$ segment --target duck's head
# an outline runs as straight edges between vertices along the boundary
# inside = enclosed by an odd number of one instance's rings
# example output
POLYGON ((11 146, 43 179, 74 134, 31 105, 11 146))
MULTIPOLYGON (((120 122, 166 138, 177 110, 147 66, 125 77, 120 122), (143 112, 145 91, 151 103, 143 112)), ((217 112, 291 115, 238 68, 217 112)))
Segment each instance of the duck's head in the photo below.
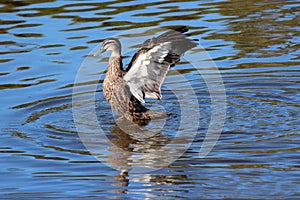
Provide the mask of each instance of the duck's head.
POLYGON ((121 44, 119 40, 115 38, 107 38, 109 39, 105 39, 102 44, 101 48, 98 50, 97 51, 94 55, 94 56, 98 56, 98 55, 107 51, 108 51, 112 52, 112 56, 120 56, 121 54, 121 44))

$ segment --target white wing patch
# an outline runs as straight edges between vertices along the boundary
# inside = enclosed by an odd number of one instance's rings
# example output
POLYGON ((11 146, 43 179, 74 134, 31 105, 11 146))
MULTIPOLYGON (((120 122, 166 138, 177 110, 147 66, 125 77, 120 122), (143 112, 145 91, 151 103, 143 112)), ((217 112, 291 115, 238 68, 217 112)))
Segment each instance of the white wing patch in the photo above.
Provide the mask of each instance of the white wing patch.
POLYGON ((170 42, 164 42, 154 47, 148 51, 141 53, 136 59, 135 63, 131 67, 124 77, 124 79, 129 87, 131 92, 140 102, 145 103, 144 98, 156 98, 160 99, 161 97, 160 88, 162 83, 169 68, 169 64, 164 63, 164 59, 168 54, 171 47, 170 42))

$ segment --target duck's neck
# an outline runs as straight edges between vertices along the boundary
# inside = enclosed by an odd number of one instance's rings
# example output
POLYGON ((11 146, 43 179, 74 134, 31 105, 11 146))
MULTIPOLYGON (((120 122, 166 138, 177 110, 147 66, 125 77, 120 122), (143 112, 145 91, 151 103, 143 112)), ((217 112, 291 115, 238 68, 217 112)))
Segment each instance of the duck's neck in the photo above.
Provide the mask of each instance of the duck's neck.
POLYGON ((117 77, 121 77, 123 76, 122 59, 120 55, 116 56, 112 55, 111 56, 109 59, 109 61, 108 70, 106 74, 111 78, 117 77))

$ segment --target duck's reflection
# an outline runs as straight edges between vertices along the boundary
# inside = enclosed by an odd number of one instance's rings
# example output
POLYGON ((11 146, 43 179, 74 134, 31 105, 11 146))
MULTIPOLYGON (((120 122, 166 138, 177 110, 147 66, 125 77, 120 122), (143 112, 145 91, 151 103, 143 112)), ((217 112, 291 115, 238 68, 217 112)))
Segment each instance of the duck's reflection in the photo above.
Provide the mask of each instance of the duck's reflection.
POLYGON ((119 194, 124 193, 132 193, 136 192, 136 188, 134 187, 130 187, 130 183, 135 182, 136 184, 141 183, 147 183, 148 188, 146 189, 138 189, 138 193, 145 196, 146 197, 153 197, 153 191, 157 192, 158 193, 163 193, 167 192, 170 193, 174 192, 187 193, 189 192, 189 189, 184 189, 181 187, 180 189, 173 186, 184 184, 189 184, 190 182, 189 178, 186 174, 182 173, 174 172, 174 174, 172 174, 173 172, 168 170, 168 174, 141 174, 133 176, 131 176, 126 172, 122 171, 119 175, 115 175, 114 178, 115 183, 112 185, 118 188, 114 190, 114 192, 119 194), (152 189, 151 186, 157 186, 162 184, 163 188, 158 188, 152 189))
POLYGON ((115 186, 119 188, 121 188, 113 191, 116 193, 126 193, 127 191, 127 186, 129 186, 129 182, 128 173, 127 171, 122 171, 120 174, 116 175, 114 175, 114 181, 118 183, 113 184, 113 186, 115 186))
POLYGON ((112 145, 107 150, 111 153, 107 157, 108 164, 112 166, 116 169, 123 170, 132 170, 132 167, 139 170, 135 172, 137 172, 143 168, 153 169, 162 167, 165 163, 166 159, 162 160, 167 152, 162 148, 166 146, 172 139, 166 136, 161 133, 160 125, 165 121, 163 120, 159 120, 151 122, 148 126, 139 126, 123 118, 117 121, 117 125, 113 127, 111 132, 108 137, 109 141, 112 145))
MULTIPOLYGON (((106 118, 106 122, 100 126, 93 121, 85 121, 83 132, 79 134, 82 141, 89 151, 93 155, 100 161, 110 167, 119 171, 114 177, 113 184, 115 193, 126 193, 131 189, 130 182, 140 183, 149 182, 150 186, 159 184, 166 185, 175 185, 187 179, 184 171, 180 172, 176 171, 172 176, 172 168, 168 167, 183 154, 193 139, 193 136, 186 131, 180 131, 180 128, 173 124, 174 128, 171 130, 164 127, 176 121, 170 115, 168 119, 159 119, 155 121, 151 121, 147 126, 140 126, 123 118, 116 120, 111 120, 111 122, 106 118), (115 126, 111 126, 113 121, 115 126), (99 127, 103 128, 100 131, 99 127), (163 173, 166 169, 168 171, 163 173), (155 171, 160 169, 160 171, 155 171)), ((146 196, 151 193, 150 189, 144 191, 146 196)))
MULTIPOLYGON (((80 134, 80 138, 91 154, 95 156, 98 160, 112 168, 121 171, 126 171, 131 173, 143 173, 167 167, 173 162, 177 160, 186 150, 193 139, 189 132, 172 129, 172 132, 166 131, 164 125, 172 121, 172 119, 159 119, 152 121, 147 126, 140 126, 125 119, 122 118, 117 120, 115 125, 110 129, 111 125, 106 126, 110 130, 99 131, 99 126, 91 122, 87 125, 85 125, 85 130, 80 134)), ((104 123, 101 127, 105 127, 104 123)))

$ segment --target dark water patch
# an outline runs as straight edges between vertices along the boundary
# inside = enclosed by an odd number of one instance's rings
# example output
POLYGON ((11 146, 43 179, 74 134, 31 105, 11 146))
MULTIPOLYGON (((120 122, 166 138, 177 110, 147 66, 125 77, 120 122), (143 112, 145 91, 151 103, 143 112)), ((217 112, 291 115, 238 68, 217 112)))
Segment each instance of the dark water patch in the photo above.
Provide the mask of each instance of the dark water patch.
POLYGON ((71 51, 76 50, 88 49, 90 47, 86 46, 78 46, 70 48, 71 51))
POLYGON ((1 74, 0 72, 0 76, 4 76, 10 74, 9 72, 2 72, 1 74))
POLYGON ((18 24, 26 22, 25 20, 0 20, 1 24, 4 25, 18 24))
POLYGON ((38 27, 44 25, 42 24, 35 23, 37 24, 30 23, 32 24, 26 23, 28 24, 21 24, 14 26, 13 25, 10 29, 9 27, 9 30, 14 29, 21 28, 25 28, 38 27))
POLYGON ((27 87, 32 86, 37 84, 0 84, 0 90, 10 89, 14 89, 27 87))
POLYGON ((28 66, 20 66, 22 67, 19 67, 15 70, 19 71, 28 70, 31 68, 28 66))
POLYGON ((71 37, 65 38, 71 40, 75 40, 85 38, 89 38, 86 36, 75 36, 71 37))
POLYGON ((53 44, 49 45, 45 45, 39 47, 41 48, 52 48, 63 47, 66 45, 62 44, 53 44))
POLYGON ((17 33, 19 34, 15 33, 14 36, 19 37, 43 37, 43 34, 37 33, 17 33))
POLYGON ((71 64, 71 62, 67 61, 53 60, 49 61, 55 64, 59 64, 62 65, 71 64))
POLYGON ((9 58, 7 59, 0 59, 0 63, 4 63, 9 62, 15 60, 13 58, 9 58))

